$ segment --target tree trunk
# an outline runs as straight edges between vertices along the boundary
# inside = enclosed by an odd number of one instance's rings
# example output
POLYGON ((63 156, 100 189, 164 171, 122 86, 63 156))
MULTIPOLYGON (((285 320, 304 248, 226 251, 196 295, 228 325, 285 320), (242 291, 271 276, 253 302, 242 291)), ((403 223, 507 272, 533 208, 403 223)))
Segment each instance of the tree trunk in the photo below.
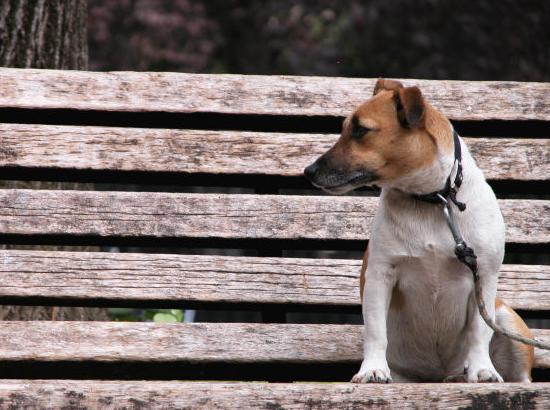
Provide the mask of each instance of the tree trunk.
POLYGON ((87 69, 88 59, 86 22, 87 8, 86 0, 3 0, 0 4, 0 65, 8 67, 30 68, 87 69))
MULTIPOLYGON (((86 70, 88 63, 87 34, 86 26, 87 12, 87 0, 0 0, 0 66, 26 68, 72 69, 86 70)), ((0 320, 95 320, 108 319, 105 309, 73 307, 13 306, 0 306, 0 320)), ((0 181, 0 187, 58 188, 60 183, 46 182, 24 182, 0 181)), ((65 184, 65 188, 78 188, 78 184, 65 184)), ((9 248, 9 245, 0 245, 0 248, 9 248)), ((43 249, 38 246, 33 246, 32 249, 43 249)))

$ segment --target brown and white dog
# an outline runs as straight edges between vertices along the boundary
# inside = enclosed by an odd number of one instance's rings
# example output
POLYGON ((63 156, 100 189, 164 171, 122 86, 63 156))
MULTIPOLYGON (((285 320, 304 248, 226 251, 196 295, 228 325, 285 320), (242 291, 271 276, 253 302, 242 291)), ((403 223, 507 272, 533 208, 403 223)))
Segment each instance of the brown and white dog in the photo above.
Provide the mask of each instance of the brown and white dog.
MULTIPOLYGON (((450 174, 453 179, 456 172, 452 126, 448 119, 426 101, 418 87, 405 87, 397 81, 379 79, 373 97, 358 107, 344 122, 341 136, 334 146, 304 171, 306 177, 316 186, 330 193, 344 193, 362 186, 375 184, 381 187, 380 201, 361 272, 361 297, 365 328, 364 339, 364 359, 359 371, 351 380, 356 383, 402 381, 530 382, 534 355, 533 348, 495 334, 484 322, 477 309, 471 272, 454 256, 454 243, 439 205, 419 201, 414 195, 428 194, 442 189, 450 174)), ((461 139, 464 180, 458 194, 459 200, 467 204, 465 212, 454 212, 459 227, 466 241, 476 252, 487 311, 499 323, 528 337, 533 335, 519 316, 496 296, 498 274, 504 253, 504 222, 495 196, 461 139)))

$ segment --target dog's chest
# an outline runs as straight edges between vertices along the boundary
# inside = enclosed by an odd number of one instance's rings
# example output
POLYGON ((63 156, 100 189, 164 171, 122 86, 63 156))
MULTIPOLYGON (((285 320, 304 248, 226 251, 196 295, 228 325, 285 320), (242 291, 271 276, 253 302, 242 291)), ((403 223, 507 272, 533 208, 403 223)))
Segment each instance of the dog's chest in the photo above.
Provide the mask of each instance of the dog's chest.
POLYGON ((451 303, 455 306, 466 306, 468 295, 472 288, 473 283, 471 277, 463 266, 455 258, 435 250, 425 251, 422 257, 403 257, 396 260, 394 264, 397 282, 397 288, 407 299, 411 299, 416 307, 428 310, 436 308, 443 312, 446 308, 447 304, 451 303))
POLYGON ((439 255, 428 258, 404 258, 395 264, 397 283, 392 295, 387 325, 389 345, 389 360, 402 366, 414 368, 418 375, 428 378, 434 375, 441 378, 450 359, 457 351, 468 318, 469 302, 473 289, 473 281, 468 272, 449 258, 439 255), (404 356, 404 352, 413 352, 404 356))

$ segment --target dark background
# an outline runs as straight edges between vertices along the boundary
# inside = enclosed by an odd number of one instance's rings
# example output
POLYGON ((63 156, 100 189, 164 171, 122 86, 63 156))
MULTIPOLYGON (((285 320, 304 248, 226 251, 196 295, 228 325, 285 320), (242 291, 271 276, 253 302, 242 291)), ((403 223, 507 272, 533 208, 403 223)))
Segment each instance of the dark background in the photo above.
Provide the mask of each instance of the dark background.
POLYGON ((550 1, 484 0, 480 1, 394 0, 350 1, 322 0, 318 1, 184 0, 89 0, 89 69, 94 70, 140 70, 215 73, 271 74, 370 77, 428 78, 433 79, 547 81, 550 77, 550 1))

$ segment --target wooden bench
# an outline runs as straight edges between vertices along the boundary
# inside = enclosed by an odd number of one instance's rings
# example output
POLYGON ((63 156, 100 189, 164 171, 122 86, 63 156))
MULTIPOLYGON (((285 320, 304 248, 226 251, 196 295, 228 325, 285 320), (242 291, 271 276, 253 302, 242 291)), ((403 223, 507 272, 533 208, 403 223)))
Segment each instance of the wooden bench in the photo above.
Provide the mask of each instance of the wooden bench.
MULTIPOLYGON (((169 73, 100 73, 67 71, 0 69, 0 167, 3 180, 79 181, 86 190, 0 189, 0 243, 16 245, 16 249, 0 250, 0 302, 6 304, 70 306, 117 306, 263 310, 264 321, 285 322, 285 311, 360 313, 358 279, 361 253, 366 245, 377 198, 366 192, 340 197, 322 196, 301 178, 302 168, 336 141, 342 117, 371 94, 375 80, 307 77, 173 74, 169 73), (95 252, 27 249, 24 245, 98 246, 95 252), (121 248, 119 253, 105 252, 111 245, 121 248), (227 256, 238 249, 243 256, 227 256)), ((348 382, 362 359, 360 324, 246 323, 14 322, 0 322, 0 407, 179 408, 195 407, 262 408, 354 408, 394 406, 448 408, 541 408, 550 406, 550 353, 536 350, 535 382, 530 385, 396 385, 353 385, 348 382)), ((452 119, 498 194, 507 225, 507 254, 498 289, 502 298, 528 318, 550 317, 550 266, 544 264, 550 241, 550 84, 533 83, 403 80, 407 84, 418 84, 430 101, 452 119)), ((540 339, 550 340, 550 330, 534 330, 540 339)))

